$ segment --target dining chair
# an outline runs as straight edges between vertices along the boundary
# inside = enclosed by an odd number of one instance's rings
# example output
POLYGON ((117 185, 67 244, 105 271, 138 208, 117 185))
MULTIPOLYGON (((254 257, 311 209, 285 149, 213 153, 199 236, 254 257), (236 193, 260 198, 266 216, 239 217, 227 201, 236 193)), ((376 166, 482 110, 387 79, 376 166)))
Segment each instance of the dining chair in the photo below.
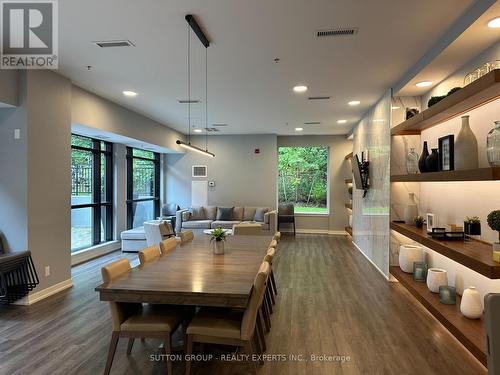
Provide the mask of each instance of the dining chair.
MULTIPOLYGON (((194 343, 204 343, 228 345, 232 346, 241 347, 251 355, 262 349, 259 329, 256 329, 260 308, 263 302, 266 280, 269 273, 269 263, 263 262, 255 278, 253 287, 247 307, 243 313, 224 309, 202 308, 199 311, 187 327, 186 343, 186 356, 191 357, 194 343)), ((186 361, 186 375, 190 375, 191 365, 191 361, 186 361)), ((253 374, 257 374, 257 369, 255 361, 251 360, 253 374)))
POLYGON ((138 252, 140 262, 141 266, 147 262, 151 261, 160 257, 161 255, 158 245, 154 245, 146 248, 138 252))
POLYGON ((274 276, 273 263, 274 259, 275 261, 276 249, 274 248, 269 248, 265 257, 264 256, 264 261, 268 262, 271 266, 269 282, 270 290, 269 288, 271 300, 273 305, 275 304, 275 297, 278 293, 276 284, 274 276))
POLYGON ((278 244, 277 240, 273 239, 270 243, 269 247, 271 247, 276 248, 278 244))
POLYGON ((176 248, 177 244, 177 242, 175 238, 173 237, 168 239, 167 239, 160 242, 159 245, 160 249, 162 254, 165 254, 172 250, 176 248))
POLYGON ((234 224, 232 229, 233 235, 261 235, 262 233, 262 225, 260 224, 234 224))
MULTIPOLYGON (((142 305, 141 303, 131 303, 109 302, 111 311, 113 330, 104 374, 108 375, 110 372, 117 346, 120 337, 128 337, 127 354, 130 354, 132 349, 135 338, 158 338, 164 340, 164 350, 167 355, 171 354, 171 333, 177 329, 183 320, 182 310, 178 310, 165 306, 142 305)), ((104 283, 109 283, 132 270, 128 259, 121 259, 106 266, 101 269, 102 278, 104 283)), ((172 375, 172 362, 167 359, 167 371, 168 375, 172 375)))
POLYGON ((288 203, 286 204, 280 204, 278 207, 278 230, 280 229, 280 225, 283 223, 288 223, 293 225, 293 232, 295 237, 296 231, 295 219, 294 208, 294 204, 292 203, 288 203))
POLYGON ((191 230, 187 230, 180 233, 180 240, 181 244, 185 243, 192 240, 194 237, 193 231, 191 230))
POLYGON ((281 231, 280 233, 279 231, 275 233, 273 237, 273 239, 277 241, 279 243, 281 239, 281 231))

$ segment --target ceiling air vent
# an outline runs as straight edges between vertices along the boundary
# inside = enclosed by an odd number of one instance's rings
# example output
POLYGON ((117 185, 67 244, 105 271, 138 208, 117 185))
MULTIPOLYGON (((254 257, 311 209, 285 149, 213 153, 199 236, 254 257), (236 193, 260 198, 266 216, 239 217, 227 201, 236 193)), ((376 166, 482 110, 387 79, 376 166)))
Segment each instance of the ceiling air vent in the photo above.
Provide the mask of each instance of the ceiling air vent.
POLYGON ((207 177, 207 166, 203 165, 193 165, 192 168, 192 177, 207 177))
POLYGON ((193 104, 200 103, 200 100, 192 100, 184 99, 180 99, 179 98, 178 103, 183 104, 193 104))
POLYGON ((207 127, 206 130, 208 132, 219 132, 220 130, 214 127, 207 127))
POLYGON ((311 96, 313 97, 308 97, 308 100, 328 100, 332 97, 328 96, 311 96))
POLYGON ((311 122, 305 122, 304 125, 318 125, 322 123, 317 121, 313 121, 311 122))
POLYGON ((351 36, 357 34, 359 28, 355 27, 351 27, 353 28, 340 28, 324 30, 317 30, 316 33, 316 37, 328 37, 347 36, 351 36))
POLYGON ((214 127, 224 127, 228 126, 228 124, 222 123, 215 123, 211 125, 214 127))
POLYGON ((135 47, 135 46, 131 41, 127 40, 109 40, 107 41, 94 41, 93 43, 102 48, 119 47, 135 47))

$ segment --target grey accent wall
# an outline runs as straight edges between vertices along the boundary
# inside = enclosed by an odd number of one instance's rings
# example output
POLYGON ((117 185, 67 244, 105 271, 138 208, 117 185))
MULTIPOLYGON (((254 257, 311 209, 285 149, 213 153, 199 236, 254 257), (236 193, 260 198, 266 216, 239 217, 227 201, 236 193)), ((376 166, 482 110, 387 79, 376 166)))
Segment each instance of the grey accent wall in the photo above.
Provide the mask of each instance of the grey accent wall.
POLYGON ((15 70, 6 70, 0 69, 0 107, 19 106, 19 79, 20 75, 19 71, 15 70))
MULTIPOLYGON (((208 204, 213 205, 244 205, 276 207, 277 155, 277 135, 223 135, 219 136, 210 136, 208 142, 208 149, 216 154, 215 158, 207 157, 195 152, 187 152, 181 155, 171 154, 166 155, 167 202, 177 203, 182 207, 190 207, 191 197, 192 165, 208 165, 208 181, 215 181, 216 185, 214 188, 208 188, 208 204), (256 148, 260 148, 260 154, 253 153, 256 148)), ((192 137, 192 145, 204 146, 204 137, 192 137)))
POLYGON ((304 136, 278 136, 278 147, 282 146, 284 147, 289 146, 301 147, 306 146, 329 147, 329 215, 301 214, 296 216, 296 229, 319 231, 343 231, 348 223, 348 213, 345 206, 349 199, 344 179, 351 178, 351 172, 350 163, 344 159, 346 155, 352 151, 352 142, 348 140, 342 135, 323 136, 308 135, 304 136))

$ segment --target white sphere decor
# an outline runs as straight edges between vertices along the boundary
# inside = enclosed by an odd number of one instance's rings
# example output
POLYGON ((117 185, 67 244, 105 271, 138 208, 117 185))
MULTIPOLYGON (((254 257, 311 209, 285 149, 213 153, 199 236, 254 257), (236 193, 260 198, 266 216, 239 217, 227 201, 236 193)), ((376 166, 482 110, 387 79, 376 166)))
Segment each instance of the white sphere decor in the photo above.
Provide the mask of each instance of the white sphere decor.
POLYGON ((426 283, 429 290, 434 293, 439 293, 439 287, 448 285, 447 271, 443 269, 435 268, 429 268, 428 270, 426 283))
POLYGON ((401 245, 399 251, 399 265, 402 271, 408 273, 413 273, 413 262, 423 262, 423 251, 421 246, 411 245, 401 245))
POLYGON ((463 292, 460 306, 460 310, 463 315, 467 318, 472 319, 477 319, 481 317, 483 312, 480 295, 479 294, 475 287, 470 287, 466 289, 463 292))

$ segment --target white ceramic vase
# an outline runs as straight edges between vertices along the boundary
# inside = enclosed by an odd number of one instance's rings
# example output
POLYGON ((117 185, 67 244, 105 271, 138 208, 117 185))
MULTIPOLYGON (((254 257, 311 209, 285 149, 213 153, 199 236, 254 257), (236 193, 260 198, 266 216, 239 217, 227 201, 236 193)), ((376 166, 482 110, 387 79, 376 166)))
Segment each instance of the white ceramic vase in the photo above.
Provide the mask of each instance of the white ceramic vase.
POLYGON ((454 166, 456 170, 477 169, 479 164, 478 161, 478 144, 477 139, 471 129, 469 123, 469 116, 462 116, 462 127, 455 141, 454 148, 454 166))
POLYGON ((429 290, 434 293, 439 293, 439 287, 448 285, 447 272, 446 270, 437 268, 429 268, 428 270, 426 283, 429 290))
POLYGON ((415 200, 415 194, 413 193, 409 193, 409 197, 406 205, 404 211, 404 218, 405 224, 413 225, 414 223, 414 218, 418 216, 418 208, 417 204, 415 200))
POLYGON ((413 262, 423 262, 423 251, 421 246, 411 245, 401 245, 399 251, 399 265, 402 271, 408 273, 413 273, 413 262))
POLYGON ((463 292, 460 306, 460 310, 462 314, 466 317, 470 319, 477 319, 481 317, 483 312, 480 295, 479 294, 475 287, 470 287, 466 289, 463 292))
POLYGON ((224 254, 224 241, 221 240, 221 241, 214 240, 213 243, 213 251, 215 255, 220 255, 224 254))

